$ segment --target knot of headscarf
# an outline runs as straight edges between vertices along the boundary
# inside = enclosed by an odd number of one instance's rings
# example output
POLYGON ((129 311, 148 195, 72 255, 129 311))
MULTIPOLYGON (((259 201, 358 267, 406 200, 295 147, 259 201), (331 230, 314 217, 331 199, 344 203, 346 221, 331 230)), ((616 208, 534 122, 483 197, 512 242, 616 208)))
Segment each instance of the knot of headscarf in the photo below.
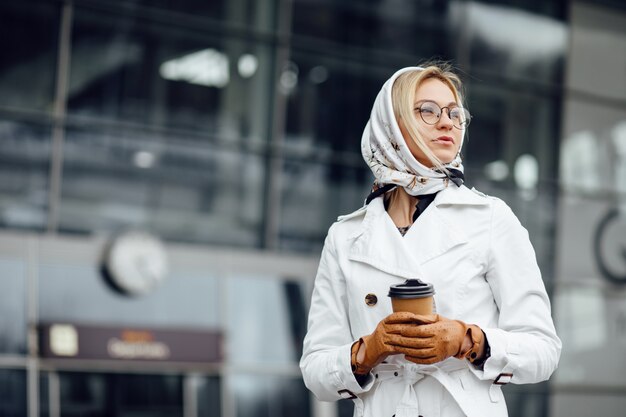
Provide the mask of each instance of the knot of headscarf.
POLYGON ((461 186, 464 181, 462 160, 459 154, 453 161, 444 165, 448 172, 441 171, 435 167, 431 168, 425 166, 415 159, 404 140, 393 111, 391 90, 394 82, 401 73, 412 71, 422 71, 422 67, 407 67, 398 71, 386 81, 375 99, 370 118, 363 132, 361 143, 361 149, 363 157, 375 176, 374 187, 367 202, 371 201, 371 196, 379 190, 383 190, 379 195, 397 186, 403 187, 408 194, 415 196, 436 193, 448 186, 449 182, 453 182, 457 186, 461 186))

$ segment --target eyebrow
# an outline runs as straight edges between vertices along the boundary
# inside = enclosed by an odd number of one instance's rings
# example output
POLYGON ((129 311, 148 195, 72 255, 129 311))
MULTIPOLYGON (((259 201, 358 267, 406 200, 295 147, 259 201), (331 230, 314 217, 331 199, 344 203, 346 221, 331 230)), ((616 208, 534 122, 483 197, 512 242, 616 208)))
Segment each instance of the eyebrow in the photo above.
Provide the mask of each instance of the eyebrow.
POLYGON ((458 103, 453 101, 444 106, 440 106, 436 101, 431 99, 422 99, 424 100, 420 100, 414 103, 414 106, 426 102, 430 102, 434 103, 438 105, 441 107, 445 107, 453 105, 458 106, 459 106, 458 103))

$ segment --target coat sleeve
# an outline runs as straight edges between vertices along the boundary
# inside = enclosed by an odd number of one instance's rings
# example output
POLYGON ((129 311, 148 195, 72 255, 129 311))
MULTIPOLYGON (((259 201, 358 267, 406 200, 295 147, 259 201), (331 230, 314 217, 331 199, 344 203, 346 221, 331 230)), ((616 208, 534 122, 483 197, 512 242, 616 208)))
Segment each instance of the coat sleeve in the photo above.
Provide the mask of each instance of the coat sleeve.
POLYGON ((561 350, 561 342, 556 333, 551 314, 550 302, 545 289, 534 251, 530 242, 527 232, 508 206, 500 200, 494 199, 492 215, 488 262, 486 278, 492 290, 495 301, 499 309, 498 327, 484 329, 491 351, 491 356, 484 364, 483 371, 470 366, 479 379, 496 379, 500 374, 511 373, 512 377, 501 376, 499 381, 519 384, 540 382, 548 379, 557 367, 561 350))
POLYGON ((351 332, 347 309, 347 301, 345 279, 339 266, 335 246, 333 240, 333 228, 337 226, 332 226, 326 239, 317 273, 315 280, 308 320, 308 330, 304 340, 303 354, 300 362, 300 366, 305 384, 315 395, 321 401, 334 401, 369 391, 373 384, 373 378, 369 377, 362 387, 356 380, 351 370, 351 347, 354 342, 351 332))

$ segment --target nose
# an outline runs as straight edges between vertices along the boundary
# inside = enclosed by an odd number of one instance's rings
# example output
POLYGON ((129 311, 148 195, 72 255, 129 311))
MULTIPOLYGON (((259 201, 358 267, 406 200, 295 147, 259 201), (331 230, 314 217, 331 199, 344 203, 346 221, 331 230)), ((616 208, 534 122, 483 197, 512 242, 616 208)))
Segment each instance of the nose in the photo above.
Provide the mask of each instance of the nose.
POLYGON ((442 109, 441 115, 438 121, 437 126, 440 128, 447 129, 449 130, 453 128, 453 123, 451 117, 450 119, 449 110, 447 109, 442 109))

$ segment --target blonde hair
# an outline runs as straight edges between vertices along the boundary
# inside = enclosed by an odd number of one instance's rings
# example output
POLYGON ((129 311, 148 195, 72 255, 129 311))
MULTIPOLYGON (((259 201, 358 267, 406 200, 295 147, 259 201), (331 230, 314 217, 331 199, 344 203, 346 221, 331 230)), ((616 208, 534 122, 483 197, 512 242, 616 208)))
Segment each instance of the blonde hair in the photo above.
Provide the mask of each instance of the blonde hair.
POLYGON ((429 79, 438 79, 448 86, 452 92, 457 103, 462 106, 462 84, 460 79, 451 69, 451 65, 444 63, 428 63, 421 66, 423 70, 408 71, 400 75, 394 82, 391 93, 393 110, 399 125, 401 119, 406 130, 414 142, 419 148, 429 159, 437 169, 445 171, 444 164, 429 148, 421 135, 419 126, 415 118, 414 102, 417 88, 425 81, 429 79))

